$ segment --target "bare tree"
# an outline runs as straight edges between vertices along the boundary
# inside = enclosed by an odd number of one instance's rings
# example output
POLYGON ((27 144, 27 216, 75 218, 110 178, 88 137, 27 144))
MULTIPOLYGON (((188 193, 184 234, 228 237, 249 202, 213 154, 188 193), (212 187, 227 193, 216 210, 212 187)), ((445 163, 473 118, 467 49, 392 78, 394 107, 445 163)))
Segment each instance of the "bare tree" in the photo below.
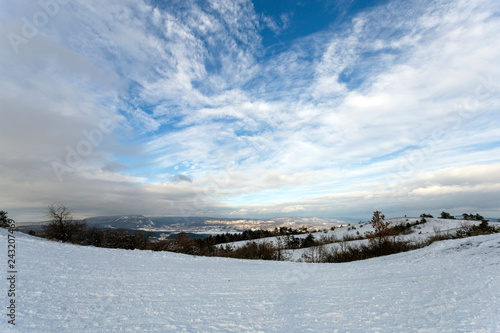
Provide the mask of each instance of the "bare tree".
POLYGON ((48 208, 46 216, 49 218, 48 224, 44 226, 44 231, 47 238, 59 240, 66 242, 68 241, 75 242, 79 241, 82 237, 85 230, 86 224, 83 222, 74 221, 70 210, 61 204, 56 205, 52 204, 48 208))

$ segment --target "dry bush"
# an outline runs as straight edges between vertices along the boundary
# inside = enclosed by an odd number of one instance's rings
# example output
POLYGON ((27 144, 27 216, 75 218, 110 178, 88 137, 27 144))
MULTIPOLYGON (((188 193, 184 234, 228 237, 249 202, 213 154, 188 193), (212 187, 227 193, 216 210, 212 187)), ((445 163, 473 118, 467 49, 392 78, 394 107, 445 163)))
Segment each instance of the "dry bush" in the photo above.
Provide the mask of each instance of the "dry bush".
POLYGON ((148 245, 148 236, 139 232, 133 234, 120 229, 115 230, 104 230, 101 242, 101 247, 109 248, 132 249, 146 249, 148 245))
POLYGON ((339 241, 336 235, 332 234, 330 235, 324 235, 320 236, 318 243, 319 245, 323 245, 328 244, 335 243, 339 241))
POLYGON ((365 239, 366 238, 360 235, 345 234, 342 238, 342 242, 347 242, 359 240, 365 239))
POLYGON ((175 251, 177 247, 174 239, 165 239, 154 243, 149 243, 148 245, 148 249, 154 251, 166 251, 175 252, 175 251))
POLYGON ((269 242, 261 242, 249 241, 244 246, 234 249, 230 246, 225 247, 217 249, 215 256, 229 257, 241 259, 253 259, 270 260, 274 260, 285 259, 280 256, 280 252, 276 246, 269 242))
POLYGON ((349 244, 346 242, 341 242, 338 247, 333 248, 329 251, 324 249, 322 250, 318 249, 315 253, 309 253, 302 257, 304 260, 310 262, 322 262, 337 263, 354 261, 367 259, 379 256, 388 255, 411 250, 427 245, 421 242, 415 243, 408 241, 397 241, 386 239, 382 243, 354 244, 349 244))
POLYGON ((302 260, 303 261, 313 263, 318 263, 327 262, 328 251, 322 246, 316 246, 308 248, 301 256, 302 260))

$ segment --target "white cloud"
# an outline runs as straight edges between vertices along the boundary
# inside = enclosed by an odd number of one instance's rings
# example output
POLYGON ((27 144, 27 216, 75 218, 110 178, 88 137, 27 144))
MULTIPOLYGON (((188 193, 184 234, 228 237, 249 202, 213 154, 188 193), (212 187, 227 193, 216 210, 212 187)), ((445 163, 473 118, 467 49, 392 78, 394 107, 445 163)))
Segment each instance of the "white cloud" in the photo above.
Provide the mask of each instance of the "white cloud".
MULTIPOLYGON (((450 197, 466 206, 468 194, 491 202, 498 180, 492 178, 493 171, 483 166, 497 163, 500 90, 498 5, 493 1, 394 2, 359 13, 353 20, 293 41, 288 49, 276 55, 265 54, 259 32, 264 19, 256 14, 250 1, 188 2, 182 11, 168 3, 155 6, 141 1, 75 2, 67 5, 16 55, 7 39, 0 42, 2 81, 0 85, 1 116, 0 151, 2 155, 0 184, 10 194, 1 198, 12 207, 45 205, 46 200, 66 199, 69 206, 95 205, 95 211, 118 213, 123 205, 139 211, 170 212, 181 200, 193 211, 260 213, 334 214, 356 210, 358 206, 412 209, 409 203, 451 207, 450 197), (53 161, 65 162, 68 152, 87 139, 83 132, 97 129, 102 120, 111 122, 116 130, 106 134, 81 165, 68 172, 60 184, 51 167, 53 161), (483 173, 490 183, 464 184, 459 177, 448 177, 450 172, 463 172, 470 180, 483 173), (194 181, 166 185, 156 182, 183 173, 194 181), (82 196, 104 192, 103 203, 82 196), (428 186, 420 183, 425 175, 437 183, 428 186), (195 200, 204 195, 203 209, 196 209, 195 200), (38 195, 25 195, 30 181, 38 195), (205 195, 213 183, 217 184, 214 195, 205 195), (112 163, 123 165, 124 169, 106 169, 112 163), (449 180, 445 185, 436 179, 449 180), (136 205, 133 198, 142 197, 136 205)), ((2 32, 20 31, 22 22, 16 19, 40 9, 23 1, 2 4, 2 32)), ((268 26, 278 34, 294 17, 283 16, 281 23, 267 20, 268 26)))

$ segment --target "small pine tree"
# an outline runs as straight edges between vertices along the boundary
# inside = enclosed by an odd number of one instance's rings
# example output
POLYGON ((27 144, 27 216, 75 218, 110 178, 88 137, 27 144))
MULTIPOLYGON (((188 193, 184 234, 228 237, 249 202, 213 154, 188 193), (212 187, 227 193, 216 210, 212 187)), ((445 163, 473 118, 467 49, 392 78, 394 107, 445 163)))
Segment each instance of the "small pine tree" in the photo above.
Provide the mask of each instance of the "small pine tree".
POLYGON ((372 219, 370 223, 375 231, 367 232, 366 236, 368 237, 371 244, 379 246, 383 244, 385 237, 395 235, 394 229, 389 227, 390 223, 391 222, 385 221, 385 217, 380 211, 376 211, 373 215, 372 219))
POLYGON ((0 227, 4 228, 8 228, 9 226, 9 219, 7 215, 7 212, 2 210, 1 212, 0 210, 0 227))
POLYGON ((313 234, 309 233, 307 237, 303 239, 301 246, 303 248, 311 247, 316 245, 316 242, 313 234))

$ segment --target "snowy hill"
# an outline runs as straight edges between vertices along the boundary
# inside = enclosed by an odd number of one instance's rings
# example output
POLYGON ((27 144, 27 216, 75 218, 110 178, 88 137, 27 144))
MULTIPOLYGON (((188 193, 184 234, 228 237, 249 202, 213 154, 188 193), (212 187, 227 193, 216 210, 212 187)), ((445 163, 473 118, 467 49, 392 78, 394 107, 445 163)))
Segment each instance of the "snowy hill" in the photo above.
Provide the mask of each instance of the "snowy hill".
MULTIPOLYGON (((409 234, 397 236, 397 239, 403 239, 415 242, 422 241, 437 234, 455 233, 459 229, 465 225, 478 225, 480 221, 461 220, 453 219, 427 218, 425 223, 417 223, 422 219, 419 217, 397 217, 387 219, 391 226, 409 223, 413 225, 409 234)), ((319 240, 327 238, 334 239, 339 242, 323 245, 326 249, 330 250, 335 247, 340 247, 343 239, 355 238, 359 236, 363 236, 368 232, 372 232, 373 228, 369 222, 362 222, 338 226, 333 230, 327 230, 312 233, 315 240, 319 240)), ((285 259, 291 261, 302 261, 303 255, 315 250, 312 248, 301 248, 303 249, 285 250, 285 259)), ((270 237, 253 240, 258 243, 271 243, 278 246, 279 239, 283 240, 285 237, 270 237)), ((238 241, 236 242, 226 243, 218 245, 220 247, 231 245, 234 249, 243 246, 250 241, 238 241)), ((353 244, 368 243, 367 239, 361 240, 347 241, 348 244, 353 244)), ((300 239, 306 238, 309 234, 300 234, 293 237, 300 239)), ((498 225, 497 222, 492 225, 498 225)))
MULTIPOLYGON (((0 325, 0 332, 214 332, 308 332, 364 332, 368 331, 397 332, 423 331, 428 332, 500 332, 500 234, 439 242, 423 249, 380 258, 343 264, 316 264, 243 260, 197 257, 165 252, 133 251, 85 247, 48 241, 16 232, 17 266, 16 327, 7 324, 6 315, 0 325)), ((7 304, 8 281, 2 278, 3 304, 7 304)), ((7 231, 2 229, 0 233, 2 247, 7 248, 7 231)))

